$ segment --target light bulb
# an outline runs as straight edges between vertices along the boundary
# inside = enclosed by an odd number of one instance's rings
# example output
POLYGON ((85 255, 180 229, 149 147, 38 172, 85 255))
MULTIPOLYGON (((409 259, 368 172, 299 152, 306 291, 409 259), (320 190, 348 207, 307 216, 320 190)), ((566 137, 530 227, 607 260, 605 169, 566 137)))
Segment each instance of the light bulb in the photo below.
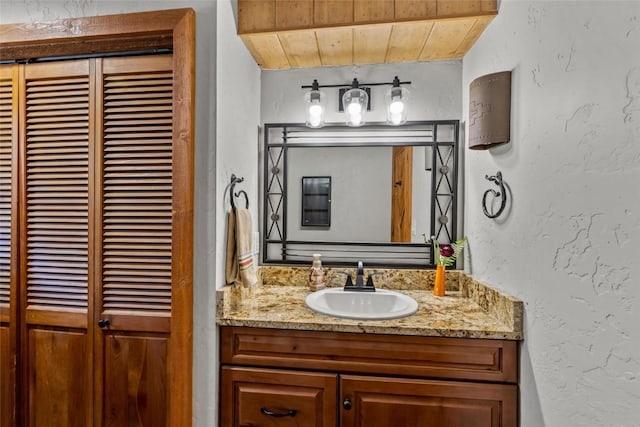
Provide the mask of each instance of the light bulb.
POLYGON ((361 115, 362 109, 362 105, 361 107, 360 103, 355 100, 348 105, 347 109, 348 113, 352 116, 357 114, 361 115))
POLYGON ((314 127, 320 127, 322 121, 323 109, 321 105, 316 103, 309 105, 308 112, 308 122, 309 126, 314 127))
POLYGON ((322 114, 322 106, 318 104, 311 104, 313 105, 309 106, 309 115, 312 117, 320 117, 322 114))
POLYGON ((350 117, 350 121, 353 126, 359 126, 362 122, 362 114, 358 112, 359 113, 351 114, 350 117))
POLYGON ((404 109, 404 102, 400 100, 395 100, 393 101, 392 101, 389 107, 389 110, 392 115, 398 114, 400 116, 404 109))
POLYGON ((400 80, 396 77, 393 82, 394 86, 388 91, 386 96, 387 102, 387 122, 389 125, 396 126, 406 123, 407 119, 407 115, 409 108, 408 103, 409 91, 405 88, 400 87, 400 80))
POLYGON ((397 113, 393 113, 393 111, 390 116, 390 120, 393 125, 400 125, 402 122, 402 116, 401 112, 397 113))

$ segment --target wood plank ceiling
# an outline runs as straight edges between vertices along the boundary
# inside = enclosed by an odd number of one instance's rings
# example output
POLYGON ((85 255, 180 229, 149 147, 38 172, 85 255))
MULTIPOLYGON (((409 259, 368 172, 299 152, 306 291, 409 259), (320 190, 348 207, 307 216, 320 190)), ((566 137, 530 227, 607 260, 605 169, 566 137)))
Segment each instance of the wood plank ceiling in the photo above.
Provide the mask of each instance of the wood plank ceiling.
POLYGON ((238 33, 257 62, 263 69, 280 69, 346 65, 440 60, 461 58, 472 46, 497 13, 496 0, 254 0, 239 0, 238 33))

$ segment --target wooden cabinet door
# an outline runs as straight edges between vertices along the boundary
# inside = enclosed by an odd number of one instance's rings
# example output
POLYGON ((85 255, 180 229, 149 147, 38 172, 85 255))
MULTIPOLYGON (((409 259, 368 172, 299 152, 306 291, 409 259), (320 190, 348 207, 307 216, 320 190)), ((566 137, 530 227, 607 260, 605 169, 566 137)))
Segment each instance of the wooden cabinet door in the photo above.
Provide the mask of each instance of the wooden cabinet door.
POLYGON ((351 376, 345 375, 340 378, 341 427, 387 427, 408 426, 435 427, 459 426, 470 427, 515 427, 517 423, 517 385, 467 383, 463 382, 419 380, 351 376))
POLYGON ((94 183, 90 162, 95 144, 90 123, 91 98, 90 63, 88 59, 24 65, 20 85, 20 128, 21 132, 20 175, 21 199, 20 292, 21 316, 24 320, 21 326, 21 360, 24 365, 22 402, 24 426, 86 426, 92 423, 91 415, 93 398, 92 353, 93 332, 88 321, 92 313, 93 289, 93 271, 90 263, 93 237, 91 196, 94 183))
POLYGON ((221 378, 220 427, 258 426, 267 427, 336 427, 337 389, 337 375, 333 374, 288 371, 284 370, 231 367, 222 367, 221 378))
POLYGON ((96 343, 96 385, 100 407, 96 408, 95 426, 164 426, 168 424, 170 390, 168 362, 172 304, 173 240, 172 236, 174 175, 173 171, 172 98, 173 79, 171 55, 107 58, 96 61, 97 84, 100 89, 97 102, 98 116, 105 119, 96 125, 102 148, 96 155, 96 211, 98 235, 96 241, 96 263, 97 307, 94 321, 99 327, 96 343))
POLYGON ((16 405, 17 331, 16 316, 17 274, 17 169, 17 151, 18 143, 17 122, 18 116, 17 103, 18 65, 0 65, 0 427, 12 427, 16 425, 16 405))

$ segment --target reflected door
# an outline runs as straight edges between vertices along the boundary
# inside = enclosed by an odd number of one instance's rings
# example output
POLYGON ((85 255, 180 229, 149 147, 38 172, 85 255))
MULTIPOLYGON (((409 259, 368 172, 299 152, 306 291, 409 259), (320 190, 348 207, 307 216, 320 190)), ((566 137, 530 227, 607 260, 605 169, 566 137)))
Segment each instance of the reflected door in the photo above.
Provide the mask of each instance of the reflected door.
POLYGON ((392 194, 391 233, 391 242, 411 242, 412 204, 413 151, 413 147, 409 146, 404 146, 400 147, 393 147, 393 151, 392 160, 393 164, 392 171, 392 194))

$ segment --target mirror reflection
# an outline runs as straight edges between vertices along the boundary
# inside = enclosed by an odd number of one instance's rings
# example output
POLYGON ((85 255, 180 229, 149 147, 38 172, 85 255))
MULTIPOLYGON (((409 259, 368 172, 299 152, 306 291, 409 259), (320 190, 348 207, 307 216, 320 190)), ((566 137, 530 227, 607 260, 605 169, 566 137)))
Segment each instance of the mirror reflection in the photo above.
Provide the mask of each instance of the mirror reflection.
POLYGON ((423 236, 435 235, 443 241, 455 239, 457 207, 457 163, 458 121, 431 121, 413 123, 398 127, 370 124, 357 129, 334 124, 320 129, 310 129, 298 124, 265 124, 263 216, 263 263, 308 263, 314 252, 322 252, 324 262, 335 264, 351 264, 360 258, 379 266, 433 266, 432 256, 423 236), (320 181, 331 184, 313 187, 310 183, 320 181))
POLYGON ((400 146, 394 147, 296 147, 289 149, 287 156, 288 165, 287 188, 288 201, 287 218, 288 237, 293 240, 305 240, 335 242, 347 241, 356 242, 423 242, 422 234, 430 234, 430 210, 431 164, 425 165, 427 146, 400 146), (332 182, 330 202, 332 222, 330 226, 309 226, 300 219, 304 214, 303 200, 305 193, 301 184, 305 176, 330 177, 332 182))

